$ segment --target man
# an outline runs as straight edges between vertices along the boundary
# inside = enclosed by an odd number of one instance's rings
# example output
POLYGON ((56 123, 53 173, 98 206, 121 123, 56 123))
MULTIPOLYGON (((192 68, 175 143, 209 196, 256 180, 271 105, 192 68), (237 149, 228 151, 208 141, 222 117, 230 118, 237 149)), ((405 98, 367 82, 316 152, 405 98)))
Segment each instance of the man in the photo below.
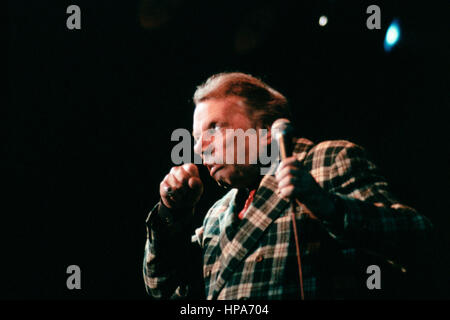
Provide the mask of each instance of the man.
POLYGON ((269 146, 272 140, 271 126, 276 119, 289 118, 290 114, 285 97, 258 79, 244 73, 223 73, 210 77, 194 94, 195 107, 193 126, 195 142, 194 151, 200 154, 213 179, 230 190, 224 197, 216 202, 206 215, 202 226, 191 235, 193 214, 204 189, 197 167, 193 164, 173 167, 160 184, 161 200, 151 212, 147 220, 148 235, 144 260, 144 278, 147 290, 154 298, 261 299, 291 299, 356 298, 367 284, 360 274, 374 261, 378 263, 389 261, 394 270, 406 247, 412 250, 430 233, 431 223, 411 208, 399 203, 389 191, 384 178, 380 176, 374 164, 367 159, 362 148, 348 141, 327 141, 317 144, 303 138, 297 140, 292 156, 286 158, 277 165, 276 171, 262 176, 260 163, 253 161, 258 154, 253 145, 247 142, 239 151, 228 134, 214 135, 214 133, 240 129, 267 130, 265 135, 258 135, 258 146, 269 146), (234 161, 220 162, 216 156, 234 154, 234 161), (239 152, 244 154, 245 162, 236 161, 239 152))

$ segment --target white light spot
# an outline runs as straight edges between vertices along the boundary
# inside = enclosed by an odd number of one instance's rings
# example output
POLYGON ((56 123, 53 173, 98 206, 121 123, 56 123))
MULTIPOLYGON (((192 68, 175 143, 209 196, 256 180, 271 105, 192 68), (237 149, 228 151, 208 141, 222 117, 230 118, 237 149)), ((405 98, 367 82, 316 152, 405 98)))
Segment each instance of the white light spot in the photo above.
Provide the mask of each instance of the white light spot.
POLYGON ((321 16, 319 19, 319 25, 322 26, 322 27, 326 25, 328 21, 328 18, 325 16, 321 16))

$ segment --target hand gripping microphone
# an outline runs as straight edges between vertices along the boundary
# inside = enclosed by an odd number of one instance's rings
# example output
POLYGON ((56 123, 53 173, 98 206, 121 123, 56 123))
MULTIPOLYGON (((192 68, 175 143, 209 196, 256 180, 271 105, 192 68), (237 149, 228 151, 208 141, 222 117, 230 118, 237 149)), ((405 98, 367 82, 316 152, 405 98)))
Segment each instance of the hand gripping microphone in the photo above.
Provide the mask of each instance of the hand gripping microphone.
MULTIPOLYGON (((291 156, 292 156, 294 144, 293 145, 294 133, 294 129, 289 119, 281 118, 275 121, 272 125, 271 130, 272 138, 278 145, 282 161, 291 156)), ((303 280, 300 253, 299 237, 298 236, 296 218, 296 201, 291 199, 290 203, 291 217, 293 228, 296 247, 297 260, 299 276, 299 284, 300 288, 301 300, 304 300, 303 280)))

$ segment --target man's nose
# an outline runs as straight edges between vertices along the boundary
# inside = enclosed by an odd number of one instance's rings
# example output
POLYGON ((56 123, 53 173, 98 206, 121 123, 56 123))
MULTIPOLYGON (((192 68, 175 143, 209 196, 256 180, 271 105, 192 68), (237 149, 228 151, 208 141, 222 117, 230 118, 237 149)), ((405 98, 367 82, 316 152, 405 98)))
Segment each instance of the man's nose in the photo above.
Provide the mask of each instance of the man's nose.
POLYGON ((203 158, 208 149, 211 148, 211 141, 210 141, 206 139, 202 136, 195 142, 194 147, 194 152, 201 156, 203 158))
POLYGON ((201 157, 202 153, 202 138, 201 138, 197 140, 196 140, 194 144, 194 151, 195 153, 200 155, 201 157))

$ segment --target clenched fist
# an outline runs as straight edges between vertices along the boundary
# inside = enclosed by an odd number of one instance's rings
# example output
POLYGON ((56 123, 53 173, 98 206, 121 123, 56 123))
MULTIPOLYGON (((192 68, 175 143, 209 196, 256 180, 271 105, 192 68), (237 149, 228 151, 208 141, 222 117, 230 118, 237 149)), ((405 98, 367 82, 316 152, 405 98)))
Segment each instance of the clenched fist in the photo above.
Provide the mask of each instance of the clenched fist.
POLYGON ((297 199, 307 206, 312 212, 320 213, 328 215, 332 215, 336 210, 335 205, 329 193, 324 190, 316 181, 310 173, 303 169, 301 164, 294 155, 285 159, 280 164, 275 176, 278 183, 278 193, 281 197, 292 200, 297 199))
POLYGON ((202 181, 201 181, 197 167, 191 163, 180 166, 173 167, 160 184, 160 194, 163 204, 170 209, 193 208, 198 201, 199 201, 204 189, 202 181))

